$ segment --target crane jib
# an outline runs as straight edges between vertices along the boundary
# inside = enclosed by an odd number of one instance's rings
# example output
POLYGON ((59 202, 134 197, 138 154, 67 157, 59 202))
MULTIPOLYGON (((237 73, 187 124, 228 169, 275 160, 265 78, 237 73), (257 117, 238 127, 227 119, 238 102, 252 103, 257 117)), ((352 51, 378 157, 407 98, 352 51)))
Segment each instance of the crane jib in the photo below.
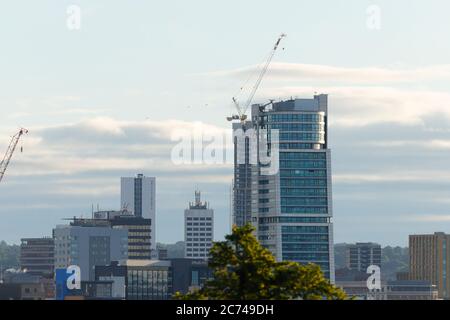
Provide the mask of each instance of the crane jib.
MULTIPOLYGON (((277 49, 282 39, 287 36, 284 33, 280 35, 275 44, 257 79, 256 83, 255 83, 245 104, 242 108, 237 100, 233 96, 233 101, 238 113, 242 123, 247 118, 246 114, 247 110, 251 103, 256 93, 257 89, 258 89, 265 74, 277 49)), ((234 119, 234 117, 228 117, 227 120, 232 121, 229 119, 234 119)))
POLYGON ((15 134, 12 138, 5 154, 2 161, 0 163, 0 182, 1 182, 7 169, 19 141, 22 135, 28 133, 28 129, 21 128, 19 132, 15 134))

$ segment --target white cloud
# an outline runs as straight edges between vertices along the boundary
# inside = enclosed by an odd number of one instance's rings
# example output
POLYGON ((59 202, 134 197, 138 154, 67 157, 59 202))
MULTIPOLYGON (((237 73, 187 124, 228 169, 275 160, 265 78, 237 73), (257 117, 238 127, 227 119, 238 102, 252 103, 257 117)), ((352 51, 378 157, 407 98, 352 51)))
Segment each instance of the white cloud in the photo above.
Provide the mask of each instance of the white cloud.
POLYGON ((258 96, 260 100, 267 100, 271 98, 285 99, 291 97, 309 97, 315 92, 329 94, 329 120, 332 125, 359 127, 372 124, 387 123, 393 123, 409 125, 424 124, 424 120, 431 115, 437 114, 450 119, 450 93, 433 91, 410 90, 385 87, 311 87, 288 86, 290 87, 276 87, 263 89, 258 96))
POLYGON ((444 172, 440 170, 431 170, 426 170, 418 171, 420 170, 389 171, 385 170, 381 173, 345 173, 333 174, 333 182, 341 184, 362 184, 382 182, 437 182, 441 181, 445 182, 450 180, 450 173, 444 172))
MULTIPOLYGON (((426 66, 427 67, 411 68, 373 67, 340 67, 325 65, 306 64, 273 62, 268 71, 267 77, 272 79, 279 80, 312 81, 317 81, 353 83, 373 84, 378 83, 406 82, 407 83, 428 80, 446 79, 450 81, 450 64, 426 66)), ((260 69, 260 65, 254 65, 233 70, 205 73, 204 75, 228 77, 245 78, 257 74, 260 69)))
MULTIPOLYGON (((437 114, 450 120, 450 90, 439 88, 447 88, 450 84, 450 64, 429 66, 413 68, 375 67, 364 67, 360 68, 288 63, 273 63, 270 67, 264 80, 256 94, 254 102, 265 102, 270 99, 285 100, 291 97, 307 98, 316 93, 329 93, 329 120, 332 125, 359 127, 379 123, 394 123, 411 125, 424 124, 424 119, 437 114)), ((223 91, 219 83, 232 81, 242 83, 252 74, 257 75, 256 65, 239 69, 206 73, 207 76, 214 78, 214 84, 223 91)), ((239 101, 245 101, 254 81, 250 80, 237 97, 239 101)))
POLYGON ((421 222, 449 222, 450 220, 450 214, 440 214, 438 215, 434 214, 431 214, 427 215, 412 215, 404 216, 404 218, 410 221, 421 222))
POLYGON ((173 140, 176 132, 186 135, 192 135, 196 133, 207 135, 216 135, 224 137, 231 134, 230 130, 212 125, 195 122, 172 120, 158 122, 150 121, 135 122, 125 121, 119 121, 112 118, 101 117, 74 123, 50 127, 42 127, 30 128, 29 134, 23 138, 24 153, 15 153, 13 162, 7 174, 19 176, 59 174, 67 175, 90 171, 122 170, 137 171, 147 169, 157 172, 167 172, 197 175, 203 170, 208 169, 227 167, 223 165, 188 165, 178 166, 173 163, 171 157, 172 148, 177 144, 179 140, 173 140))

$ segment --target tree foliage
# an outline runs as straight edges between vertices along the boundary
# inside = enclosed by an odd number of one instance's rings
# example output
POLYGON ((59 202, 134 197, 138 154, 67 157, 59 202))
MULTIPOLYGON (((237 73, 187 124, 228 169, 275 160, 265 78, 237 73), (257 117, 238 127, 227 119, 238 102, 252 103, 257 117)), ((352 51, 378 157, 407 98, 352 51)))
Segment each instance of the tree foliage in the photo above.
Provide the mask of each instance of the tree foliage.
POLYGON ((304 265, 289 261, 278 262, 269 250, 263 247, 254 236, 252 226, 248 225, 241 227, 233 227, 232 234, 226 236, 226 241, 214 243, 210 253, 209 267, 213 270, 214 277, 205 284, 201 289, 185 295, 177 293, 174 298, 179 299, 199 300, 200 299, 227 300, 231 299, 242 300, 283 299, 345 299, 346 295, 342 290, 332 285, 323 275, 319 266, 312 264, 304 265))
POLYGON ((16 245, 9 245, 4 241, 0 241, 0 265, 3 269, 12 268, 19 268, 19 264, 20 246, 16 245))

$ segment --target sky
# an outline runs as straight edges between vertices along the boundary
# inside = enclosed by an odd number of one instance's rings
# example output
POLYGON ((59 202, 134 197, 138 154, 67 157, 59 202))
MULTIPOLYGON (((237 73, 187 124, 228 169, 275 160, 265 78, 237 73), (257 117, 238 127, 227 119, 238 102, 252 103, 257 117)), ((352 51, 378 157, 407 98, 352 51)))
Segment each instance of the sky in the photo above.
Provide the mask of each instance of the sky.
POLYGON ((30 130, 22 143, 24 153, 16 152, 0 188, 0 239, 17 244, 22 237, 50 236, 54 225, 65 223, 64 218, 90 215, 92 205, 101 209, 120 209, 120 177, 143 173, 157 178, 157 241, 169 243, 183 240, 183 213, 197 188, 216 211, 215 239, 220 240, 229 230, 231 164, 175 164, 171 155, 177 144, 177 130, 192 131, 200 127, 207 132, 227 132, 231 124, 224 119, 233 112, 231 98, 257 70, 280 33, 287 33, 253 101, 265 103, 268 99, 311 98, 316 92, 329 94, 329 136, 332 153, 334 242, 374 241, 384 245, 407 245, 409 233, 450 232, 450 44, 448 40, 450 3, 446 1, 395 0, 273 1, 178 1, 50 0, 32 1, 17 0, 3 3, 0 13, 0 152, 4 152, 12 135, 22 126, 30 130), (73 24, 72 4, 80 10, 80 24, 73 24))

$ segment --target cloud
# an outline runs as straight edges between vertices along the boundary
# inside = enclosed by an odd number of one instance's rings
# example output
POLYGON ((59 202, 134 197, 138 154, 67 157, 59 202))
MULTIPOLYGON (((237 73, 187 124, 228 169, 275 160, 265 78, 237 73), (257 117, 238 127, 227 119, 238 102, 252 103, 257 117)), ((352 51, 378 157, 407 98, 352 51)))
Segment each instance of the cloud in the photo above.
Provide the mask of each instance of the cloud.
MULTIPOLYGON (((325 65, 289 63, 273 62, 270 66, 267 76, 271 80, 283 80, 288 81, 292 80, 299 81, 325 81, 329 83, 339 82, 344 83, 378 84, 383 83, 407 83, 430 80, 450 79, 450 64, 437 65, 415 68, 372 67, 340 67, 325 65)), ((254 65, 232 70, 216 71, 203 74, 208 76, 225 77, 246 78, 253 75, 258 74, 261 69, 261 65, 254 65)))
MULTIPOLYGON (((271 99, 284 100, 297 97, 301 98, 310 97, 316 93, 325 93, 329 95, 329 120, 331 125, 340 126, 355 126, 360 127, 380 123, 389 123, 413 125, 425 125, 434 130, 450 125, 450 90, 446 89, 450 86, 450 64, 436 65, 414 68, 376 67, 364 67, 360 68, 288 63, 272 63, 264 79, 253 100, 254 103, 265 102, 271 99)), ((255 81, 250 75, 258 75, 256 65, 237 69, 214 72, 204 74, 205 78, 214 79, 213 83, 222 93, 224 89, 219 83, 241 83, 250 78, 236 96, 241 105, 246 99, 255 81)))
POLYGON ((351 184, 369 183, 388 182, 427 182, 446 181, 450 181, 450 173, 447 173, 440 170, 424 170, 420 171, 416 170, 409 170, 405 169, 403 172, 395 171, 385 171, 381 173, 351 173, 333 174, 333 181, 342 184, 346 183, 351 184))
POLYGON ((404 216, 404 218, 411 221, 420 222, 450 222, 450 214, 431 214, 427 215, 412 215, 404 216))
POLYGON ((419 124, 433 126, 433 123, 427 120, 432 114, 438 114, 446 119, 450 119, 450 93, 444 92, 414 90, 414 91, 389 87, 306 87, 291 86, 287 87, 274 87, 263 89, 258 96, 260 100, 266 100, 273 98, 285 99, 288 97, 299 97, 310 96, 313 92, 326 93, 329 95, 328 107, 330 124, 335 126, 354 127, 360 127, 380 123, 391 123, 411 125, 419 124))
MULTIPOLYGON (((231 134, 231 130, 204 123, 174 120, 158 121, 119 121, 113 118, 99 117, 72 123, 49 127, 40 127, 30 128, 29 134, 23 140, 24 153, 16 153, 13 165, 7 173, 19 176, 59 174, 66 175, 94 171, 109 171, 116 170, 141 171, 145 169, 161 173, 172 173, 182 175, 189 174, 203 176, 201 171, 209 168, 232 167, 220 163, 209 165, 176 165, 172 160, 172 149, 179 143, 179 139, 197 135, 204 136, 204 146, 211 144, 215 146, 220 144, 221 140, 210 140, 215 136, 221 138, 231 134)), ((226 151, 232 150, 232 145, 225 145, 226 151)))

